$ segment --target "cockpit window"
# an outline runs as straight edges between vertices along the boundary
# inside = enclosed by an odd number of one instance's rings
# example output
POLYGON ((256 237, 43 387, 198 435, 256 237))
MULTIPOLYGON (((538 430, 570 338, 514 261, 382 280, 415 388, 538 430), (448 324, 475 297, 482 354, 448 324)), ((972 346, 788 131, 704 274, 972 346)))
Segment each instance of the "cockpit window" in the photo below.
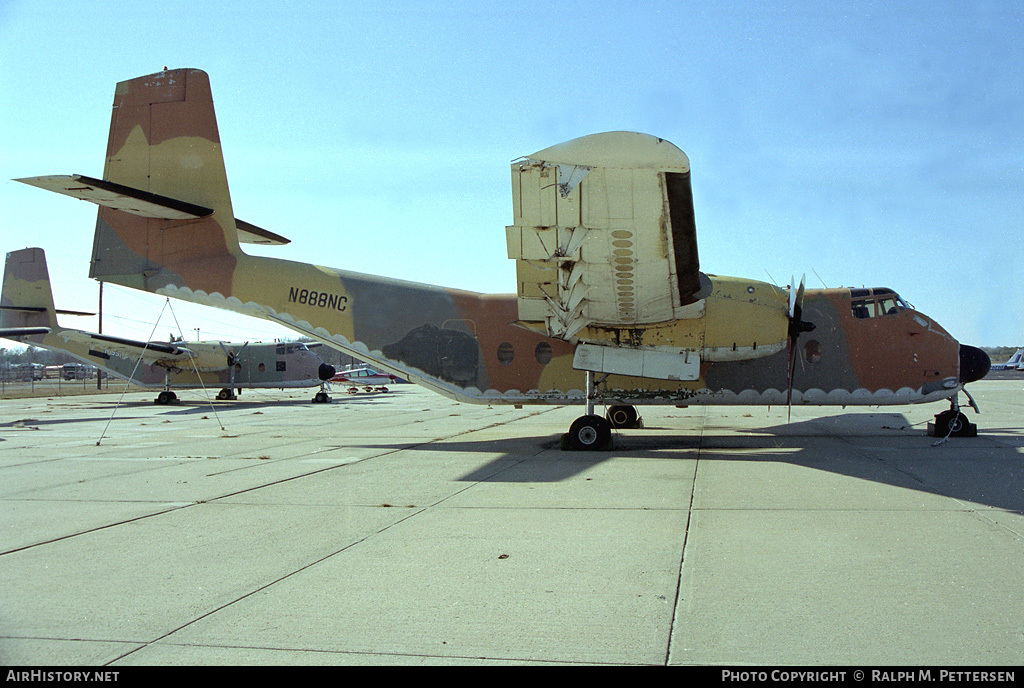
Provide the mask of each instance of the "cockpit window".
POLYGON ((308 350, 305 344, 301 343, 291 343, 287 344, 279 344, 276 348, 276 355, 280 356, 308 350))
POLYGON ((851 306, 853 317, 860 319, 864 319, 896 314, 901 310, 911 308, 908 304, 889 288, 876 288, 874 289, 851 289, 851 306))

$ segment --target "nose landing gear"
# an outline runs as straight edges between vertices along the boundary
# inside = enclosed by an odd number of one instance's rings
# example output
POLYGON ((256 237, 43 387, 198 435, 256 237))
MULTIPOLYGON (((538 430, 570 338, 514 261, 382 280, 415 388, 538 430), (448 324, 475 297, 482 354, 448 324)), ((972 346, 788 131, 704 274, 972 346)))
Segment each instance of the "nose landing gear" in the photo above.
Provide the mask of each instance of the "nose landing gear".
MULTIPOLYGON (((951 398, 951 409, 935 415, 934 422, 928 422, 928 432, 930 436, 946 439, 950 437, 977 437, 977 425, 968 421, 967 417, 960 409, 958 398, 958 394, 951 398)), ((969 394, 970 405, 978 413, 978 407, 969 394)))
POLYGON ((312 403, 331 403, 332 399, 328 394, 326 390, 326 382, 321 384, 320 391, 316 393, 312 400, 312 403))

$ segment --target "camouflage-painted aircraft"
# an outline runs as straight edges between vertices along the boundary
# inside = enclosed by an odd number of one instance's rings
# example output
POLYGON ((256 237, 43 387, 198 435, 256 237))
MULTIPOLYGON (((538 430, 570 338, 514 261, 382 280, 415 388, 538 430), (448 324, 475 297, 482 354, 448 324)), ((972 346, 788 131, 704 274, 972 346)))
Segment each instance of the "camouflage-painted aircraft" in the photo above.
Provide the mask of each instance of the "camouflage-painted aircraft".
POLYGON ((983 351, 960 343, 889 289, 781 289, 764 282, 705 274, 699 268, 688 157, 668 141, 639 133, 617 132, 587 136, 540 151, 512 163, 513 225, 506 227, 508 253, 517 266, 517 294, 490 295, 453 290, 243 253, 238 242, 244 238, 232 208, 208 76, 200 70, 180 68, 117 84, 103 177, 59 176, 18 180, 99 204, 90 273, 93 278, 273 320, 373 365, 459 401, 492 404, 584 404, 587 412, 573 423, 566 439, 574 449, 607 446, 613 426, 629 426, 637 419, 636 405, 767 404, 883 405, 952 400, 952 409, 937 416, 937 434, 967 425, 956 399, 964 384, 982 378, 991 363, 983 351), (595 415, 594 404, 611 405, 606 417, 595 415))
POLYGON ((44 252, 40 247, 8 252, 0 301, 0 337, 48 349, 61 351, 112 374, 144 387, 163 387, 155 402, 163 406, 177 399, 171 388, 221 387, 218 400, 236 399, 234 390, 246 388, 285 388, 322 386, 312 401, 320 403, 329 400, 322 384, 335 374, 334 367, 326 364, 303 343, 249 343, 241 345, 218 341, 196 342, 144 342, 58 326, 57 314, 91 315, 85 313, 55 309, 44 252))

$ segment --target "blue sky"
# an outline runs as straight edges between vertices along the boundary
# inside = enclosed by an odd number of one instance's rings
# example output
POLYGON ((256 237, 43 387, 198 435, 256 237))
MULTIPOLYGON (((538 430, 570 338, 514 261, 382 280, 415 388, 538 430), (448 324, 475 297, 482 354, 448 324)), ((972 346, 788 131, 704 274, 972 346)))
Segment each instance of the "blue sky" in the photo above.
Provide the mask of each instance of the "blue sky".
MULTIPOLYGON (((537 2, 451 3, 189 2, 129 3, 3 0, 0 6, 0 247, 4 252, 32 245, 46 249, 59 308, 95 310, 97 285, 86 276, 96 207, 10 181, 15 177, 71 173, 101 176, 114 83, 169 67, 197 67, 210 73, 236 216, 290 237, 290 246, 251 252, 483 292, 514 292, 514 265, 506 256, 504 227, 511 222, 510 161, 559 142, 598 131, 633 130, 667 138, 691 158, 701 270, 784 283, 806 273, 808 286, 889 286, 963 342, 984 346, 1024 346, 1024 4, 1013 2, 537 2)), ((155 332, 245 340, 293 334, 269 323, 174 301, 155 332)), ((104 293, 104 332, 146 338, 163 310, 164 298, 111 286, 104 293)), ((96 318, 63 317, 63 325, 94 330, 96 318)))

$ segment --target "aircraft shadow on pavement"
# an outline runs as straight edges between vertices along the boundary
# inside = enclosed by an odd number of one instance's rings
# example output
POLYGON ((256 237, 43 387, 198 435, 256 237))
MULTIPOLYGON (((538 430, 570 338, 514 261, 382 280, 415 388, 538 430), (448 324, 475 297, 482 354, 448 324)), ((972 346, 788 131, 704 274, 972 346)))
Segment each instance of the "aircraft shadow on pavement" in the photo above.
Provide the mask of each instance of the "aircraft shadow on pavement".
MULTIPOLYGON (((560 435, 478 440, 437 441, 404 448, 436 452, 501 454, 458 478, 464 482, 550 483, 568 480, 612 458, 785 463, 901 488, 910 489, 1024 514, 1024 462, 1018 448, 1024 445, 1024 437, 1018 428, 979 430, 978 438, 952 438, 936 446, 938 439, 927 435, 924 427, 915 427, 901 414, 889 413, 871 414, 855 413, 758 428, 730 428, 705 425, 704 430, 660 427, 614 432, 612 450, 588 452, 560 451, 560 435)), ((402 448, 396 445, 380 444, 373 448, 402 448)))
MULTIPOLYGON (((49 419, 26 418, 0 423, 0 428, 37 426, 41 425, 82 423, 111 420, 111 412, 115 421, 142 420, 155 417, 151 415, 126 415, 125 411, 144 409, 156 409, 157 416, 203 414, 212 412, 234 414, 274 408, 290 408, 306 406, 323 406, 313 404, 310 399, 285 399, 251 398, 226 401, 218 400, 208 401, 196 399, 180 399, 174 403, 166 406, 158 406, 151 400, 138 400, 104 403, 82 404, 80 409, 104 413, 105 415, 84 416, 71 418, 49 419)), ((353 403, 379 405, 387 402, 383 394, 379 395, 363 394, 356 396, 335 397, 331 405, 340 406, 353 403)))

